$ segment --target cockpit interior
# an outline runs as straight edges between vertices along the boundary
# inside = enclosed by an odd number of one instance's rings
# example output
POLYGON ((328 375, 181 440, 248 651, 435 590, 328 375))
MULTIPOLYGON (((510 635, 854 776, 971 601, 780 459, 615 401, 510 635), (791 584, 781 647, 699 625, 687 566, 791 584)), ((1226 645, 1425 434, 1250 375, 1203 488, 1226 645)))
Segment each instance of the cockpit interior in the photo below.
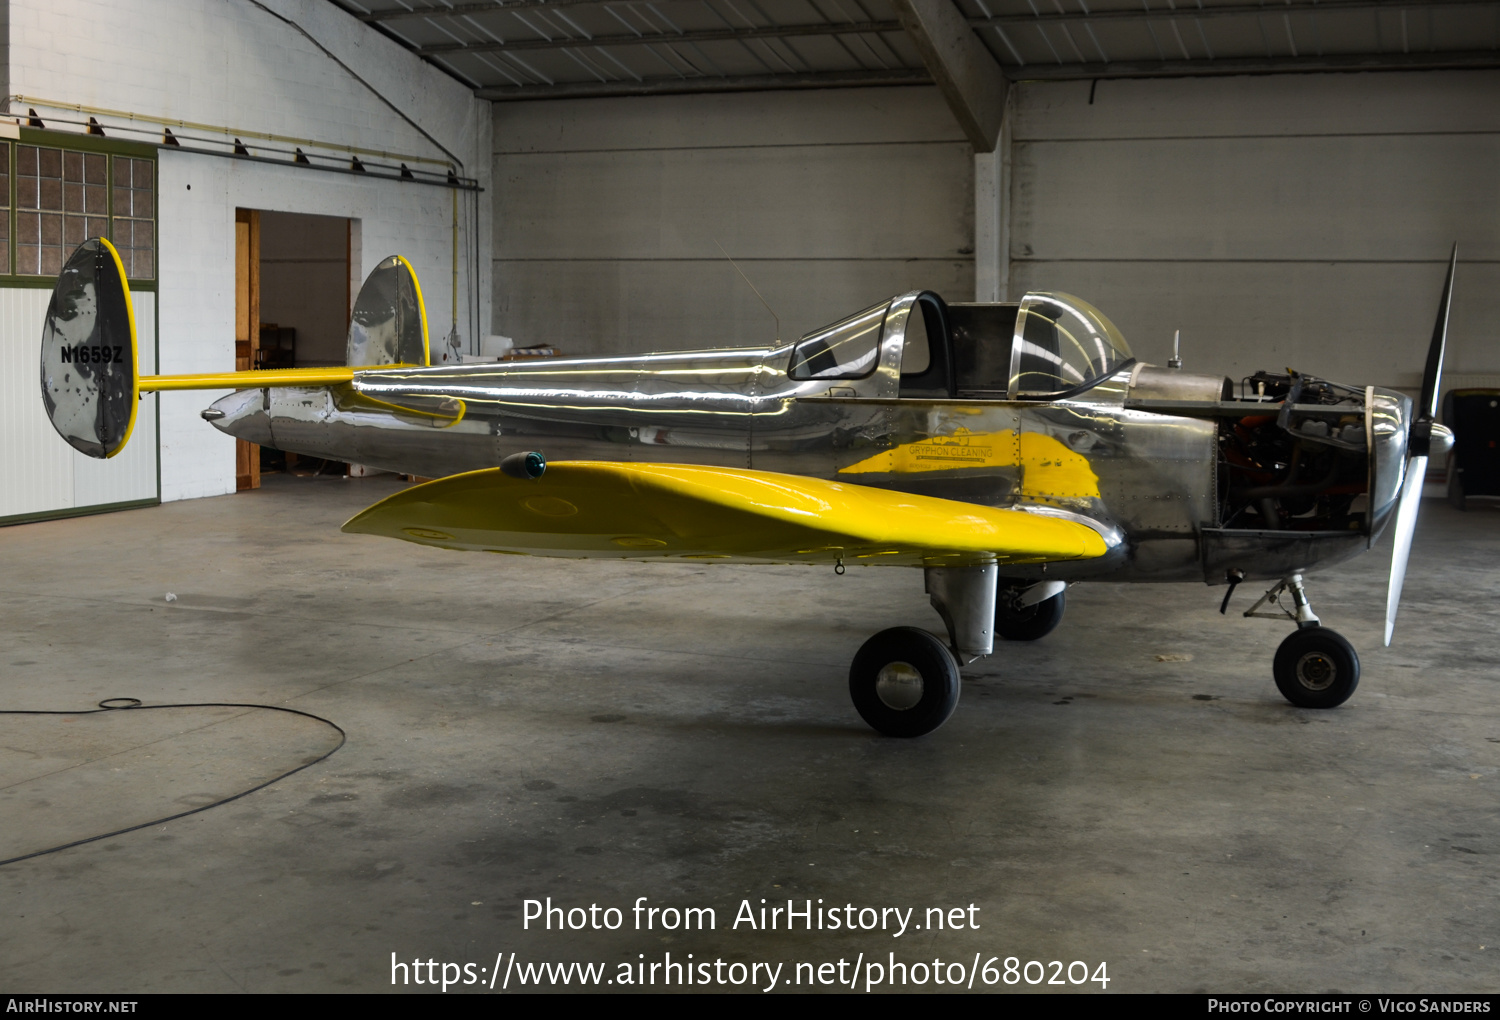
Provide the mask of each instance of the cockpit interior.
POLYGON ((1056 399, 1083 391, 1128 364, 1133 358, 1123 336, 1105 316, 1086 302, 1065 294, 1029 293, 1018 303, 946 303, 936 292, 924 291, 877 304, 803 337, 793 352, 788 373, 793 380, 853 380, 868 377, 877 367, 880 350, 893 330, 903 331, 899 395, 918 399, 966 398, 984 400, 1056 399))

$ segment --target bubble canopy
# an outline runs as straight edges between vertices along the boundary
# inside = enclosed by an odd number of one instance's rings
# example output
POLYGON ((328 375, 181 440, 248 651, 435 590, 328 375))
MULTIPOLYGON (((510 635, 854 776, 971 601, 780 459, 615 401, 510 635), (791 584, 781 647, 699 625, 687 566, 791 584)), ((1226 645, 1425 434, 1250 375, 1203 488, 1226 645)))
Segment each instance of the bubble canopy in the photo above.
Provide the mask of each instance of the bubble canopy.
POLYGON ((1009 391, 1012 398, 1053 398, 1086 389, 1115 373, 1134 359, 1129 346, 1117 327, 1093 305, 1069 294, 1046 292, 1028 292, 1020 303, 1013 338, 1009 391))

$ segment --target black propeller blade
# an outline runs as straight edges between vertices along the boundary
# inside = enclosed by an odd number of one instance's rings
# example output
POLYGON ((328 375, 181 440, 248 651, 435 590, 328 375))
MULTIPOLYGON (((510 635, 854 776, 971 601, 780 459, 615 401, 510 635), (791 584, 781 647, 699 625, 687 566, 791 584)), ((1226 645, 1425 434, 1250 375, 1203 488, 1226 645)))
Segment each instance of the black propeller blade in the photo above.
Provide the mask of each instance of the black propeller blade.
POLYGON ((1421 394, 1413 412, 1408 450, 1408 456, 1424 456, 1428 454, 1431 428, 1437 414, 1440 381, 1445 352, 1453 284, 1457 255, 1456 242, 1453 247, 1424 371, 1421 394))
POLYGON ((1440 301, 1424 372, 1421 394, 1413 409, 1408 436, 1406 474, 1397 509, 1393 538, 1393 549, 1387 599, 1384 644, 1389 646, 1399 605, 1428 463, 1432 429, 1435 419, 1446 343, 1457 252, 1455 242, 1440 301))

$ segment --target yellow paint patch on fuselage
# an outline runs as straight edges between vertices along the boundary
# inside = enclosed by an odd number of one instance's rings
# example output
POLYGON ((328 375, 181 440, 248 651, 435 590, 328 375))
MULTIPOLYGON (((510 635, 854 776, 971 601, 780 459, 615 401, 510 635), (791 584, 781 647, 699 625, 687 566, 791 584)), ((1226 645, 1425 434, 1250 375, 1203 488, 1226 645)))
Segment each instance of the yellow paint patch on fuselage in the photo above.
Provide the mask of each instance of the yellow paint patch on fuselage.
POLYGON ((1023 433, 1020 438, 1022 473, 1021 495, 1026 498, 1099 498, 1098 477, 1085 457, 1073 451, 1057 439, 1038 433, 1023 433))
POLYGON ((959 428, 951 435, 935 436, 916 442, 902 444, 841 469, 839 474, 909 474, 991 468, 1019 468, 1021 473, 1020 495, 1030 498, 1099 498, 1098 479, 1087 459, 1053 437, 1034 432, 1015 433, 1011 431, 972 433, 959 428))

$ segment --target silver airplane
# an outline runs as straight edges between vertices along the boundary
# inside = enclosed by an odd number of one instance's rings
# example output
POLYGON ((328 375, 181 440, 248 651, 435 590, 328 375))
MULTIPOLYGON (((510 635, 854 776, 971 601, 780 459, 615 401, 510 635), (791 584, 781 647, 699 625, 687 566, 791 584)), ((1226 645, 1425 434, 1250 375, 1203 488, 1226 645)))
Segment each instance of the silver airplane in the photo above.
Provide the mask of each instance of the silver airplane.
POLYGON ((1247 612, 1296 624, 1274 655, 1273 676, 1285 699, 1304 708, 1334 708, 1355 691, 1361 663, 1349 641, 1321 624, 1308 602, 1303 574, 1363 552, 1396 520, 1384 639, 1390 644, 1428 458, 1447 454, 1453 436, 1434 420, 1456 260, 1450 260, 1418 401, 1394 390, 1344 385, 1296 373, 1259 373, 1239 382, 1138 362, 1113 323, 1087 302, 1062 293, 1029 293, 1018 303, 949 303, 927 290, 882 301, 789 344, 758 348, 433 367, 419 283, 408 262, 393 256, 374 269, 355 302, 345 368, 139 377, 128 286, 113 247, 97 238, 76 250, 56 282, 40 353, 42 397, 58 434, 88 456, 111 457, 125 445, 142 391, 233 388, 202 414, 226 434, 280 450, 436 478, 371 505, 343 528, 442 548, 553 556, 775 563, 919 566, 948 641, 913 626, 880 631, 859 648, 849 672, 853 705, 876 731, 903 738, 929 733, 950 717, 959 697, 959 664, 993 653, 995 639, 1037 640, 1061 621, 1067 585, 1079 581, 1227 583, 1221 613, 1240 581, 1272 582, 1247 612))

